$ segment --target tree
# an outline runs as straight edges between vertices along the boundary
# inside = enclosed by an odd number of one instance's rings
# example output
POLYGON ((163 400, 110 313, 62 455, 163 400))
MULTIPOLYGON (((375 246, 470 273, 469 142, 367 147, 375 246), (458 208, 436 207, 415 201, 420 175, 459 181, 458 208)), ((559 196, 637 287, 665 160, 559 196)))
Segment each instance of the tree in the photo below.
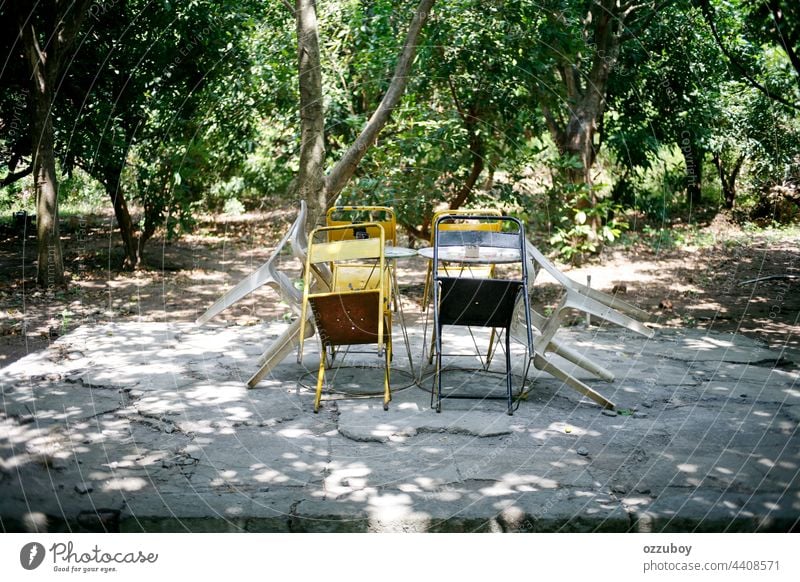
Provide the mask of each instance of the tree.
POLYGON ((78 165, 103 185, 112 204, 124 244, 126 268, 135 268, 142 261, 145 245, 159 227, 165 226, 168 236, 191 227, 199 202, 214 182, 225 179, 239 169, 252 141, 262 83, 250 74, 252 32, 257 21, 245 14, 256 12, 261 3, 241 0, 227 4, 202 2, 171 6, 133 0, 114 4, 91 13, 89 32, 92 41, 84 44, 65 83, 64 117, 73 123, 62 132, 66 168, 78 165), (145 212, 139 224, 131 217, 128 203, 132 198, 145 212))
POLYGON ((356 138, 324 177, 324 118, 320 55, 315 0, 296 0, 295 8, 298 42, 298 75, 300 87, 301 133, 300 168, 298 175, 297 191, 309 206, 309 226, 314 225, 324 211, 336 198, 355 172, 360 161, 386 124, 405 91, 417 46, 417 41, 435 0, 421 0, 412 19, 390 83, 379 104, 356 138))
POLYGON ((718 49, 704 24, 702 15, 687 2, 677 1, 663 8, 637 35, 636 41, 623 45, 619 59, 620 73, 609 84, 609 107, 614 113, 606 124, 607 137, 606 143, 615 154, 619 163, 629 169, 647 168, 663 147, 677 146, 684 160, 686 201, 689 208, 701 203, 704 160, 726 115, 722 102, 722 86, 729 75, 718 49))
MULTIPOLYGON (((534 78, 533 89, 539 99, 541 109, 553 140, 562 156, 571 161, 560 165, 567 182, 574 185, 572 196, 577 216, 587 216, 585 210, 597 204, 596 192, 592 186, 592 171, 603 136, 602 128, 606 109, 608 84, 616 65, 621 45, 632 38, 637 26, 641 26, 656 10, 657 2, 630 0, 590 0, 567 2, 560 0, 549 0, 543 3, 544 15, 536 24, 541 43, 541 59, 550 66, 551 73, 546 78, 534 78)), ((594 213, 589 213, 589 238, 596 238, 602 218, 594 213)))
POLYGON ((35 188, 37 215, 37 245, 38 249, 37 282, 42 287, 50 287, 64 283, 64 267, 59 229, 58 204, 58 179, 56 172, 54 134, 52 115, 58 86, 72 52, 72 48, 89 6, 89 0, 54 0, 38 4, 28 13, 18 4, 14 5, 22 50, 30 79, 30 119, 32 167, 35 188))
MULTIPOLYGON (((525 204, 516 197, 510 183, 528 160, 527 138, 539 128, 530 112, 536 105, 527 87, 536 64, 528 55, 535 55, 536 38, 521 24, 520 12, 530 7, 514 2, 487 2, 476 0, 456 0, 437 6, 437 18, 429 24, 426 43, 417 50, 417 67, 420 72, 411 77, 402 103, 393 113, 392 124, 381 133, 381 147, 367 151, 356 174, 341 194, 343 202, 391 203, 397 212, 398 219, 410 236, 428 239, 432 212, 441 207, 457 208, 473 204, 516 206, 525 204), (502 180, 495 183, 494 176, 499 169, 502 180)), ((328 142, 337 143, 353 141, 369 104, 388 82, 379 71, 394 59, 399 16, 386 9, 385 3, 375 3, 368 10, 359 9, 341 15, 344 23, 329 33, 336 39, 325 48, 334 72, 347 71, 349 76, 337 85, 332 82, 328 93, 328 142), (369 18, 369 34, 352 34, 350 26, 357 30, 369 18)))
POLYGON ((796 110, 800 110, 800 34, 800 6, 792 0, 737 0, 721 3, 710 0, 695 0, 699 5, 715 40, 737 76, 772 100, 796 110), (769 45, 782 54, 786 68, 794 79, 792 90, 787 95, 772 84, 768 74, 764 79, 766 71, 774 67, 774 59, 770 58, 770 50, 764 50, 769 45))

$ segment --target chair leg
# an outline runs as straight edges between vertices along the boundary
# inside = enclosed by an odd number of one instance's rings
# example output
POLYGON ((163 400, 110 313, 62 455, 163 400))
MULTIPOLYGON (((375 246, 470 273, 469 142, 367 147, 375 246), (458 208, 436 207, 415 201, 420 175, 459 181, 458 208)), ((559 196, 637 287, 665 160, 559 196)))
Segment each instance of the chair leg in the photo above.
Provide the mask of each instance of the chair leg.
POLYGON ((580 393, 588 397, 605 408, 611 410, 615 410, 615 404, 607 399, 603 396, 578 379, 568 374, 539 354, 534 354, 534 366, 538 369, 544 371, 565 383, 580 393))
POLYGON ((507 400, 508 406, 507 415, 513 415, 513 399, 512 388, 511 365, 510 335, 510 329, 506 329, 505 339, 506 337, 506 371, 507 393, 507 400))
POLYGON ((614 374, 585 357, 579 352, 561 344, 553 338, 545 350, 556 354, 591 373, 597 377, 610 382, 615 380, 614 374))
POLYGON ((390 374, 392 354, 392 345, 391 336, 390 334, 385 355, 385 368, 384 391, 384 404, 383 406, 384 410, 388 410, 388 405, 392 398, 391 396, 390 381, 390 374))
POLYGON ((322 392, 323 383, 325 375, 326 352, 325 348, 321 346, 320 360, 314 405, 314 413, 318 413, 320 405, 322 392))
POLYGON ((442 369, 441 336, 441 327, 437 327, 436 332, 436 365, 435 369, 436 387, 437 402, 436 403, 436 412, 441 413, 442 387, 442 382, 441 373, 442 369))

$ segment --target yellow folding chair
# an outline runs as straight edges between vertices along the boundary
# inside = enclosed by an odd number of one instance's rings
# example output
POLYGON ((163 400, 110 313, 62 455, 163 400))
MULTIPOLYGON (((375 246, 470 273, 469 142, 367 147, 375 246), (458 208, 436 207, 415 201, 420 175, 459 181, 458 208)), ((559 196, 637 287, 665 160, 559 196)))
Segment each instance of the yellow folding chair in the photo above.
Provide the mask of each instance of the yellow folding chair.
POLYGON ((326 226, 347 226, 351 228, 328 231, 328 240, 347 240, 361 238, 370 238, 378 236, 378 230, 375 226, 363 227, 364 222, 382 226, 385 240, 393 245, 397 245, 397 233, 396 218, 393 208, 384 206, 370 206, 355 205, 351 206, 333 206, 326 212, 326 226))
MULTIPOLYGON (((364 223, 373 223, 382 226, 386 243, 397 247, 397 228, 395 211, 390 207, 384 206, 355 205, 333 206, 326 212, 326 226, 347 226, 347 228, 328 231, 328 241, 367 238, 372 238, 378 236, 378 231, 376 227, 364 227, 364 223)), ((399 298, 395 296, 394 301, 395 312, 399 307, 398 302, 399 298)), ((392 276, 397 289, 397 276, 394 270, 392 276)))
MULTIPOLYGON (((382 351, 385 359, 384 388, 384 409, 386 410, 391 399, 390 382, 390 365, 392 354, 392 313, 390 308, 392 289, 384 253, 385 238, 382 225, 378 223, 358 223, 358 227, 377 233, 377 237, 362 239, 341 237, 343 230, 352 230, 353 223, 317 228, 311 233, 305 267, 303 299, 301 311, 301 326, 305 325, 307 312, 311 309, 321 342, 319 367, 313 411, 317 413, 320 405, 329 349, 333 353, 336 346, 376 344, 380 355, 382 351), (319 263, 329 265, 331 272, 330 287, 320 291, 312 290, 311 274, 319 263), (324 235, 325 241, 315 242, 324 235)), ((303 349, 304 335, 302 326, 300 336, 300 355, 303 349)))

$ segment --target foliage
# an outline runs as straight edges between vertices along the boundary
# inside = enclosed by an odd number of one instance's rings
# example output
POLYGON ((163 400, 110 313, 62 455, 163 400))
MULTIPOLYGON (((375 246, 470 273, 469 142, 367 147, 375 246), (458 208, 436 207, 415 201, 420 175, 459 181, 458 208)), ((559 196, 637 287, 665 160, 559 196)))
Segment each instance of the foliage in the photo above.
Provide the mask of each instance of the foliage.
POLYGON ((582 163, 573 156, 560 156, 550 162, 554 170, 553 174, 555 178, 550 196, 563 202, 556 214, 554 232, 549 241, 563 258, 573 263, 580 263, 587 256, 598 252, 603 244, 615 242, 629 225, 621 216, 622 208, 607 197, 603 199, 597 195, 603 190, 603 186, 599 184, 588 185, 584 183, 576 183, 564 177, 566 168, 580 168, 582 163), (601 226, 598 232, 590 226, 594 218, 601 226))
MULTIPOLYGON (((657 231, 646 236, 660 240, 677 212, 697 211, 684 201, 693 185, 703 193, 702 204, 713 209, 730 201, 736 210, 771 207, 777 192, 791 206, 800 177, 800 75, 795 60, 800 24, 797 2, 744 0, 674 0, 634 3, 593 0, 454 0, 436 3, 407 90, 376 146, 371 147, 341 197, 341 202, 392 204, 409 234, 424 237, 433 210, 449 206, 499 206, 526 219, 530 232, 545 233, 562 257, 575 261, 622 237, 628 214, 644 215, 657 231), (594 123, 584 160, 564 144, 571 120, 594 123), (609 74, 595 117, 582 117, 598 66, 609 74), (615 11, 613 52, 605 52, 597 22, 598 6, 615 11), (624 6, 636 8, 622 19, 624 6)), ((191 228, 200 211, 237 213, 289 201, 298 166, 299 132, 296 37, 293 15, 284 2, 240 0, 178 2, 130 0, 94 4, 53 105, 62 204, 100 207, 122 194, 129 203, 141 235, 177 236, 191 228)), ((326 162, 329 166, 353 140, 388 87, 404 32, 416 3, 405 0, 326 0, 318 2, 326 123, 326 162)), ((0 18, 0 50, 9 57, 0 73, 0 178, 10 182, 0 190, 0 207, 12 210, 30 203, 30 179, 11 180, 30 163, 30 132, 24 71, 12 19, 0 18)))

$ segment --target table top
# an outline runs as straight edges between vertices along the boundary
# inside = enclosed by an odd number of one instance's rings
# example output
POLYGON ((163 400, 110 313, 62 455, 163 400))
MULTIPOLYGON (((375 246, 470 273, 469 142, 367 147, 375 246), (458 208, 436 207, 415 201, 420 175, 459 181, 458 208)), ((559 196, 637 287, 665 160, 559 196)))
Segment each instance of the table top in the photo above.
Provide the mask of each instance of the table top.
POLYGON ((409 258, 417 256, 417 250, 410 248, 397 246, 388 245, 384 247, 384 255, 386 259, 400 259, 409 258))
MULTIPOLYGON (((476 263, 490 263, 494 264, 519 262, 521 258, 519 249, 515 248, 481 246, 477 248, 477 256, 474 256, 476 250, 474 247, 469 249, 465 246, 439 246, 438 259, 445 262, 476 263)), ((429 259, 433 259, 434 253, 434 247, 426 247, 418 250, 418 254, 429 259)))

